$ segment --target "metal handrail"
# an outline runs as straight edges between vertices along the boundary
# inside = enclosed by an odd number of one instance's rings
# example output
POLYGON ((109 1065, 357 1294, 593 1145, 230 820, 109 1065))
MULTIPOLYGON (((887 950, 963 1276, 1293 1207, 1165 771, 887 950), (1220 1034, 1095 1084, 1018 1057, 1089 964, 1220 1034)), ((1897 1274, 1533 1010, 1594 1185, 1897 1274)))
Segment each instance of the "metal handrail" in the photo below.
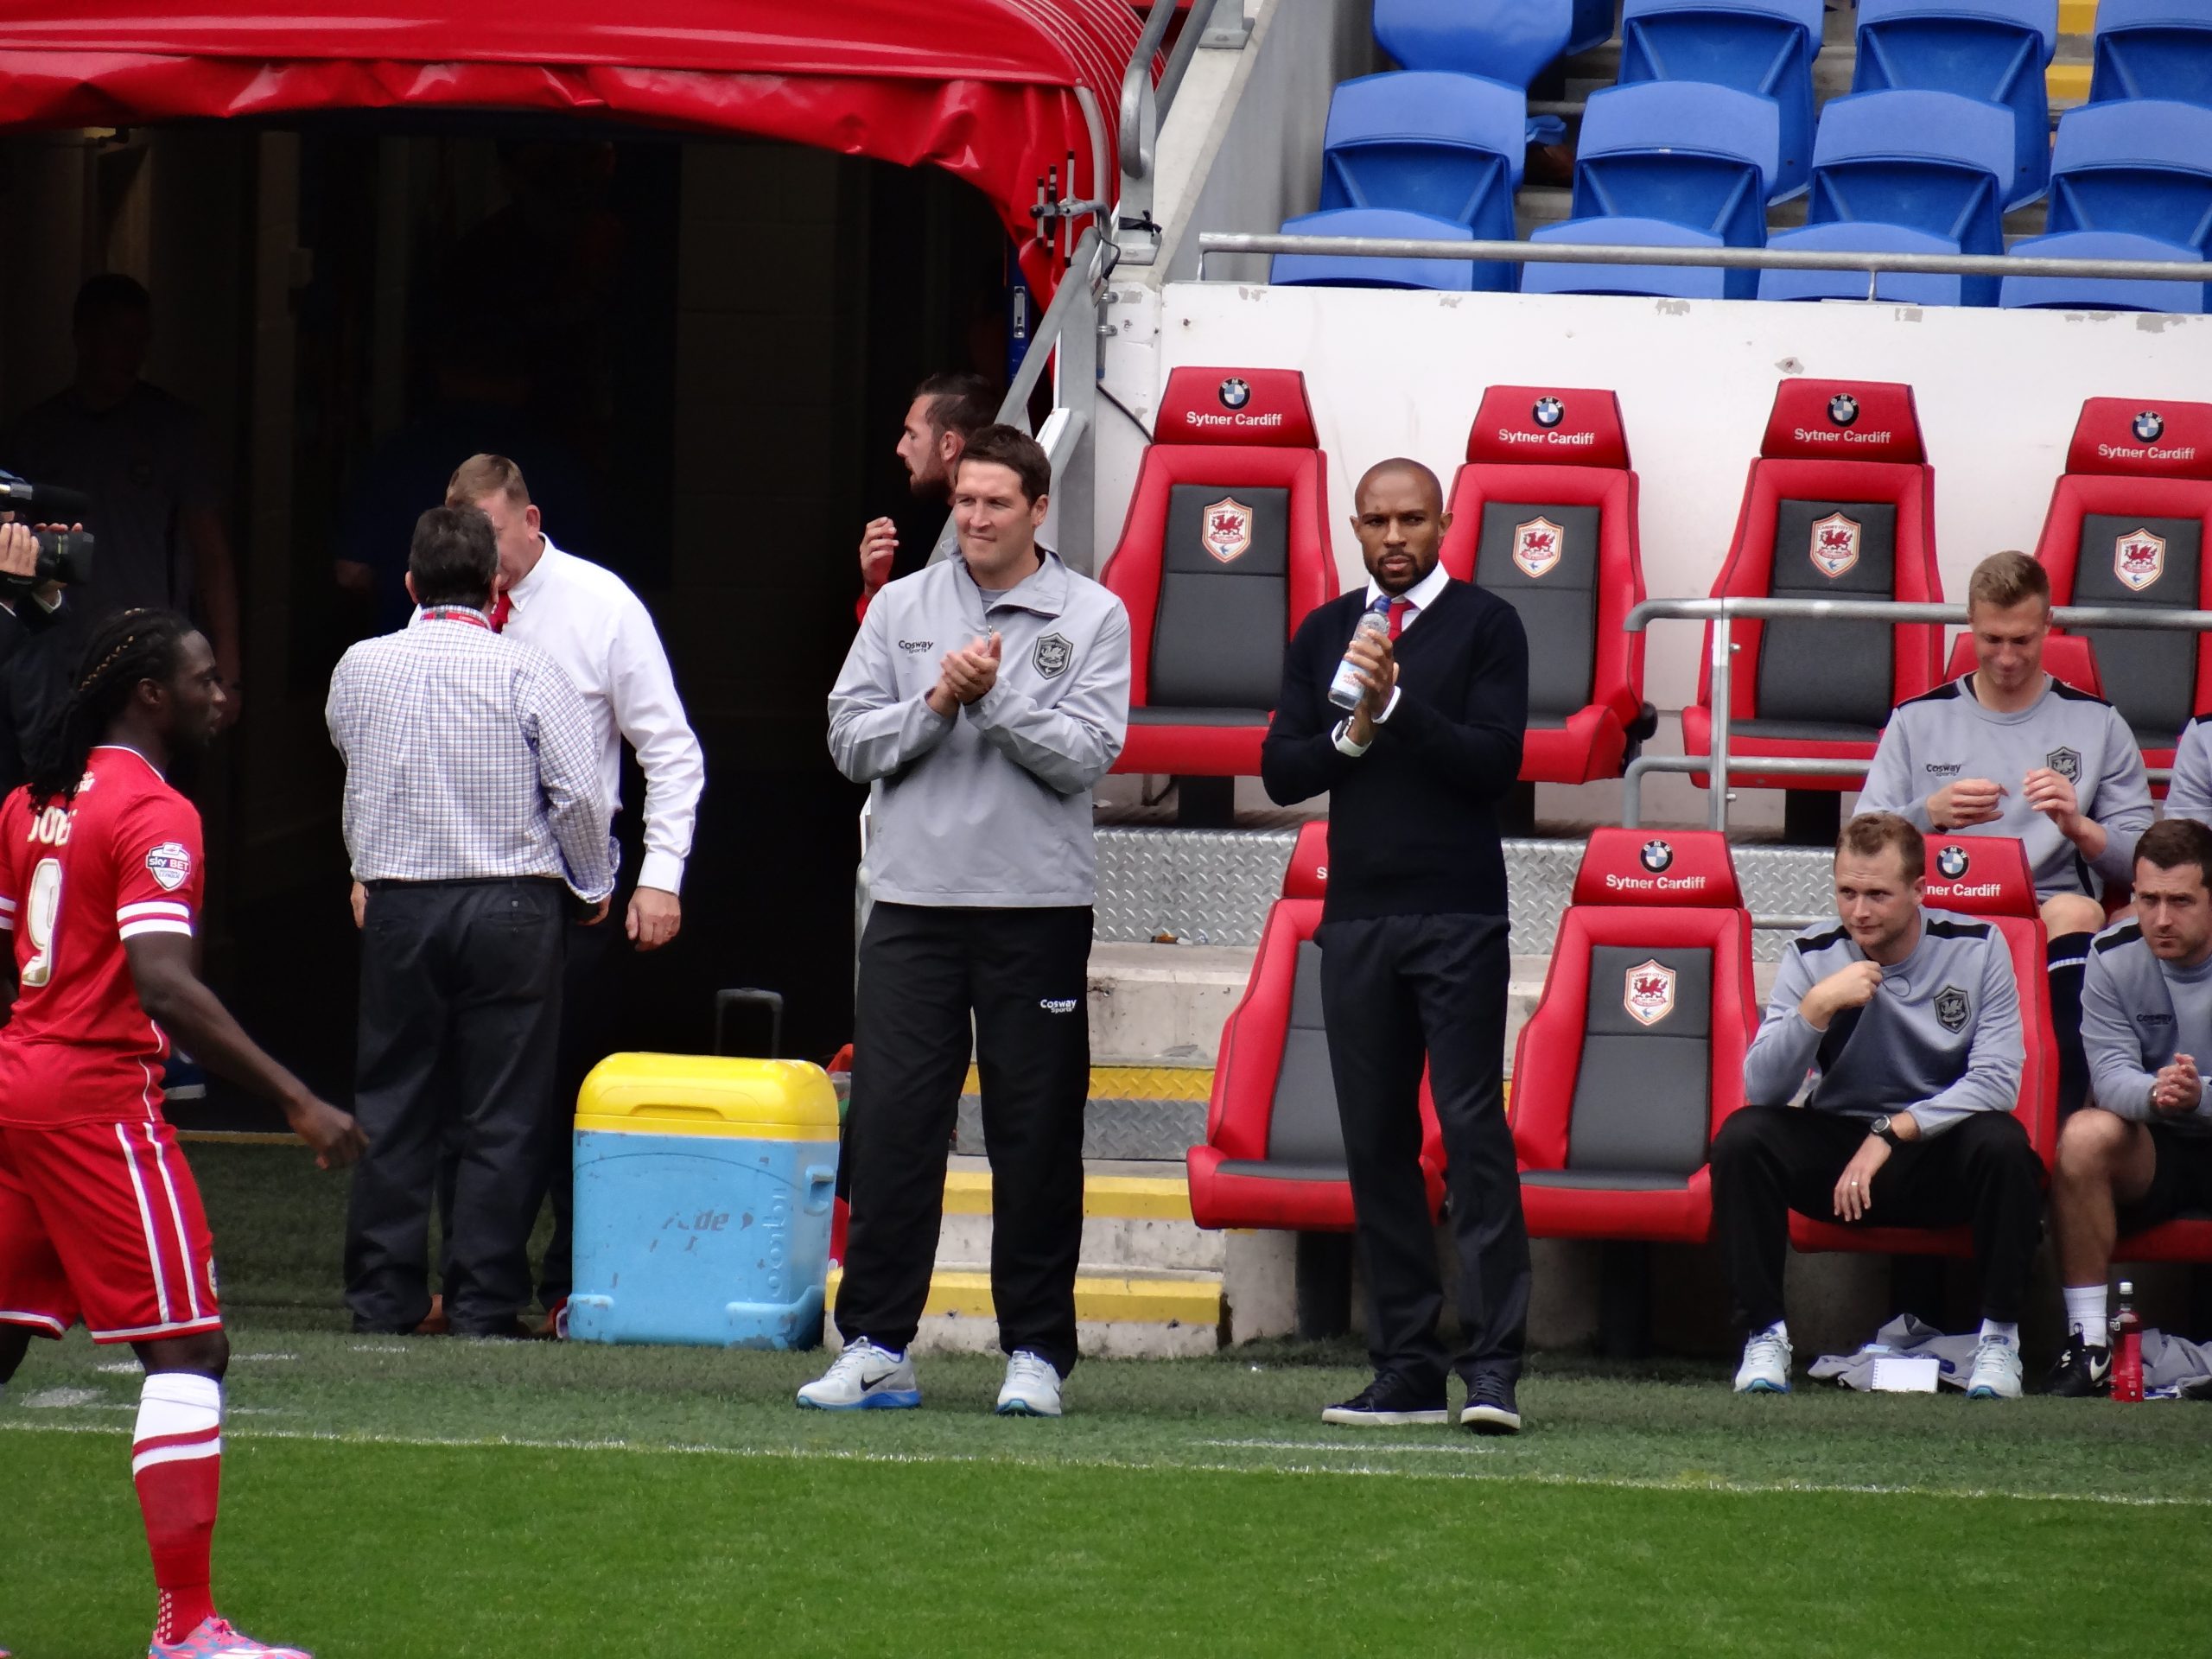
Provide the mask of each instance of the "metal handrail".
MULTIPOLYGON (((1053 467, 1052 493, 1058 509, 1058 551, 1071 568, 1088 575, 1091 571, 1095 536, 1090 436, 1095 432, 1097 364, 1097 289, 1104 271, 1105 242, 1095 225, 1081 232, 1052 300, 1035 325, 1027 350, 997 412, 996 421, 1030 432, 1029 400, 1058 353, 1059 394, 1056 407, 1068 413, 1047 453, 1053 467)), ((930 563, 952 556, 957 548, 953 518, 949 513, 930 554, 930 563)))
POLYGON ((1243 0, 1192 0, 1176 42, 1155 84, 1150 69, 1179 8, 1178 0, 1155 0, 1123 76, 1119 110, 1120 188, 1113 214, 1121 264, 1150 265, 1157 257, 1162 228, 1153 219, 1159 129, 1171 109, 1190 63, 1199 47, 1240 49, 1249 33, 1243 15, 1243 0))
POLYGON ((1207 232, 1199 235, 1198 281, 1205 280, 1205 263, 1209 253, 1300 254, 1329 257, 1408 258, 1528 264, 1666 266, 1736 270, 1862 270, 1869 275, 1870 298, 1875 276, 1885 272, 1971 276, 2072 277, 2212 283, 2212 262, 2063 258, 2038 256, 1902 253, 1841 250, 1805 251, 1765 248, 1694 248, 1495 240, 1459 242, 1413 238, 1207 232))
MULTIPOLYGON (((1709 773, 1708 828, 1726 831, 1729 800, 1730 752, 1734 620, 1777 619, 1942 623, 1967 621, 1967 607, 1955 604, 1870 601, 1835 601, 1734 596, 1646 600, 1633 607, 1623 625, 1625 632, 1642 632, 1658 620, 1707 620, 1713 624, 1708 699, 1712 719, 1708 755, 1639 756, 1624 772, 1623 823, 1635 828, 1641 819, 1641 779, 1650 773, 1709 773)), ((2061 607, 2050 613, 2055 625, 2080 628, 2131 628, 2148 631, 2212 632, 2212 611, 2105 607, 2061 607)), ((1757 759, 1751 766, 1764 776, 1850 777, 1865 772, 1864 764, 1843 759, 1778 757, 1757 759)), ((2154 779, 2168 777, 2169 768, 2150 769, 2154 779)))

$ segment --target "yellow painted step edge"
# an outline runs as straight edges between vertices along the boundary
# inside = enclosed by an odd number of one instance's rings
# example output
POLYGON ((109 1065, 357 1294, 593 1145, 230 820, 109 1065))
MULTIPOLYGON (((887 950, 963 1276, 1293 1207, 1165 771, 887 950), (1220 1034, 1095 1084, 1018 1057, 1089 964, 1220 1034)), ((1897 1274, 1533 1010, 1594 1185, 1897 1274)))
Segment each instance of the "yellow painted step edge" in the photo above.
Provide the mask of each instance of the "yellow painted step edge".
POLYGON ((2094 33, 2098 10, 2097 0, 2060 0, 2059 29, 2062 35, 2088 35, 2094 33))
MULTIPOLYGON (((1103 1323, 1178 1324, 1197 1326, 1217 1325, 1220 1319, 1221 1291, 1218 1282, 1079 1274, 1076 1282, 1076 1307, 1077 1320, 1103 1323)), ((988 1273, 939 1270, 933 1274, 925 1314, 994 1320, 995 1313, 988 1273)), ((828 1304, 834 1306, 842 1270, 833 1268, 827 1277, 828 1304)))
MULTIPOLYGON (((1085 1181, 1084 1215, 1097 1218, 1189 1221, 1191 1217, 1187 1183, 1180 1174, 1172 1177, 1089 1176, 1085 1181)), ((986 1216, 993 1211, 990 1175, 986 1171, 955 1171, 947 1174, 944 1206, 947 1214, 986 1216)))
POLYGON ((2084 63, 2053 63, 2046 72, 2047 96, 2055 104, 2073 105, 2085 103, 2088 98, 2093 66, 2084 63))
MULTIPOLYGON (((1091 1068, 1088 1099, 1132 1099, 1205 1102, 1210 1098, 1214 1074, 1211 1067, 1135 1066, 1099 1065, 1091 1068)), ((965 1096, 981 1095, 978 1069, 970 1065, 963 1087, 965 1096)))

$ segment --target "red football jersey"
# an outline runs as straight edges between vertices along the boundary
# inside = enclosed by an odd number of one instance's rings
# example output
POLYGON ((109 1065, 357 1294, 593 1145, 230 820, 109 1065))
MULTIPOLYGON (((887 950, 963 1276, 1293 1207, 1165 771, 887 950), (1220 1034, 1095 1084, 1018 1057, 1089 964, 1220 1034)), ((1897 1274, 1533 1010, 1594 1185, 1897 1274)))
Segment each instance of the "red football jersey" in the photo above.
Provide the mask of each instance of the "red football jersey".
POLYGON ((9 1024, 0 1030, 0 1125, 35 1128, 160 1116, 160 1074, 170 1045, 139 1002, 124 941, 149 932, 193 935, 201 893, 201 827, 198 812, 141 754, 124 747, 95 747, 73 805, 32 810, 27 789, 17 788, 0 807, 0 929, 11 929, 20 989, 9 1024))

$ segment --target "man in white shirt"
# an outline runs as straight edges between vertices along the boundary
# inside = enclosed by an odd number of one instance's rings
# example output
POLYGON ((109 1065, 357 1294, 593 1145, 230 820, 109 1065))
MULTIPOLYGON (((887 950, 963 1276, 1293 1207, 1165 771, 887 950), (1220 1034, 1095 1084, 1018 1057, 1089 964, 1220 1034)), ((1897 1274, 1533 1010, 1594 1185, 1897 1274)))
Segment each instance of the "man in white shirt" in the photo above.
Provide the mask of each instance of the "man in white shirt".
MULTIPOLYGON (((649 611, 613 572, 561 550, 546 537, 519 467, 506 457, 479 454, 464 461, 448 484, 447 504, 477 507, 491 519, 499 542, 503 596, 492 618, 503 632, 546 653, 571 679, 592 715, 601 750, 605 794, 611 810, 619 814, 622 745, 633 747, 645 778, 644 855, 626 910, 625 934, 639 951, 656 950, 674 938, 681 927, 680 887, 704 782, 704 756, 685 716, 669 663, 649 611)), ((610 1003, 604 978, 610 929, 570 931, 564 1003, 574 1013, 563 1021, 558 1103, 570 1111, 584 1073, 601 1054, 588 1011, 610 1003)), ((570 1163, 564 1141, 555 1167, 546 1172, 556 1222, 541 1276, 541 1301, 556 1316, 569 1289, 570 1163)))

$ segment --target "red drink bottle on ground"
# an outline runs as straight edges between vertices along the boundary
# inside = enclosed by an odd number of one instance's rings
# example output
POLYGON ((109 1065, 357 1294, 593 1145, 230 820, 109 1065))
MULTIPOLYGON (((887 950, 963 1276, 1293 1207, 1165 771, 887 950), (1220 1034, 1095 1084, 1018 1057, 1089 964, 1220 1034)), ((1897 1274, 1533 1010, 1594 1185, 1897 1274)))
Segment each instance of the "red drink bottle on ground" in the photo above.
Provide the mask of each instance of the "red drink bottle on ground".
POLYGON ((2140 1402, 2144 1399, 2141 1352, 2141 1321, 2133 1306, 2133 1287, 2131 1281, 2121 1281, 2119 1287, 2118 1309, 2113 1321, 2112 1396, 2115 1401, 2140 1402))

